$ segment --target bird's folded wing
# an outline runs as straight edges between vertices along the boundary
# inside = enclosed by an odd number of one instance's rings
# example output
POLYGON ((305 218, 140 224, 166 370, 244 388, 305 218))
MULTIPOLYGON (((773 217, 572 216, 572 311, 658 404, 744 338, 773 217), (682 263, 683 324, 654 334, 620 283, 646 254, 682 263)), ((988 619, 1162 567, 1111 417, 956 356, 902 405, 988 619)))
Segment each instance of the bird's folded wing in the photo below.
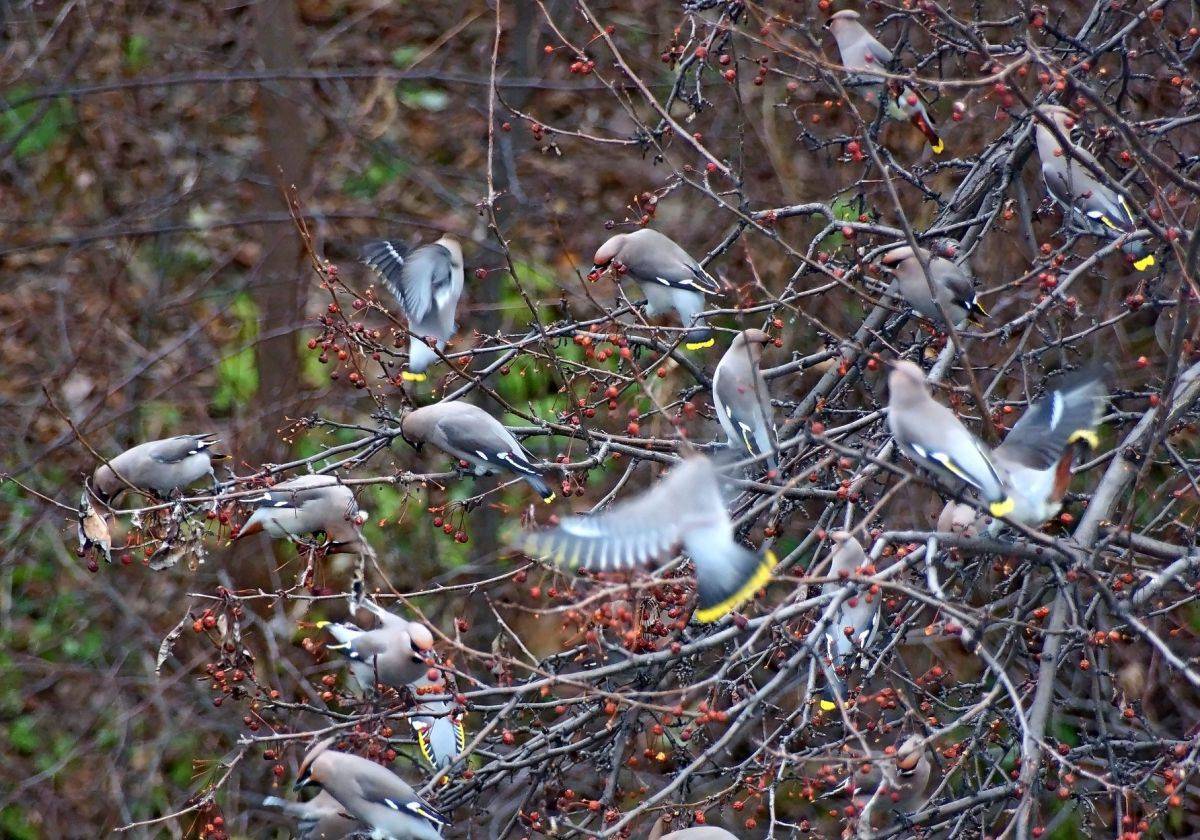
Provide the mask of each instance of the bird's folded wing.
POLYGON ((211 435, 183 435, 160 441, 156 443, 149 454, 154 461, 167 464, 180 462, 190 456, 203 451, 215 442, 215 438, 211 435))
POLYGON ((528 475, 541 475, 541 471, 534 462, 532 455, 509 433, 501 427, 485 426, 479 423, 477 418, 470 416, 464 417, 453 415, 442 418, 437 425, 447 440, 464 453, 500 468, 504 468, 528 475))

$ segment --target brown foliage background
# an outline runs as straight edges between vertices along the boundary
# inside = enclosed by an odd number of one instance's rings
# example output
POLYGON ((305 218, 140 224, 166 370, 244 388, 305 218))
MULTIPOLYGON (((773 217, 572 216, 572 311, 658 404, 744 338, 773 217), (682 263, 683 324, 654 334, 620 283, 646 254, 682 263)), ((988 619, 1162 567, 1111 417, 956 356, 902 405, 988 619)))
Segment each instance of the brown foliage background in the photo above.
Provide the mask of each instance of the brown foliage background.
MULTIPOLYGON (((204 562, 152 573, 139 555, 92 573, 74 551, 74 507, 81 477, 96 466, 90 451, 193 430, 218 432, 235 456, 235 473, 363 437, 387 411, 463 386, 465 379, 445 374, 428 393, 406 392, 373 374, 368 389, 332 379, 307 347, 330 295, 313 269, 289 207, 289 196, 311 235, 311 247, 359 291, 372 282, 355 253, 366 238, 434 239, 444 229, 465 239, 468 284, 455 351, 477 350, 476 371, 496 361, 497 335, 524 335, 531 310, 516 292, 515 277, 546 320, 600 317, 614 287, 583 279, 609 222, 634 225, 653 202, 653 224, 698 255, 733 288, 722 327, 760 326, 778 317, 772 366, 819 353, 852 336, 877 296, 856 271, 858 253, 888 241, 902 222, 877 169, 846 152, 861 127, 810 58, 836 56, 815 3, 261 1, 250 3, 0 3, 0 836, 81 838, 178 811, 222 778, 214 806, 134 829, 133 836, 195 836, 219 810, 234 836, 264 836, 270 826, 248 795, 271 790, 273 765, 254 748, 224 776, 245 733, 243 704, 215 705, 203 667, 214 654, 188 631, 156 675, 160 641, 220 587, 271 592, 290 585, 300 569, 295 550, 265 545, 228 549, 215 534, 204 562), (589 21, 612 27, 612 40, 636 77, 734 178, 703 172, 706 157, 660 122, 589 21), (837 218, 801 212, 762 227, 739 225, 739 215, 817 201, 837 218), (571 72, 578 48, 595 64, 588 73, 571 72), (490 229, 488 169, 499 230, 490 229), (297 419, 318 413, 323 422, 300 428, 297 419)), ((1088 268, 1069 290, 1075 304, 1056 301, 1031 326, 970 344, 970 355, 995 407, 1036 393, 1046 371, 1100 354, 1113 362, 1118 398, 1103 452, 1121 439, 1167 384, 1165 353, 1153 341, 1157 308, 1141 301, 1176 300, 1196 198, 1148 165, 1119 165, 1120 136, 1100 141, 1110 172, 1129 172, 1141 201, 1183 235, 1151 278, 1134 275, 1118 252, 1088 268)), ((945 4, 997 47, 988 71, 934 15, 881 6, 862 10, 889 45, 902 35, 922 76, 961 81, 934 94, 949 154, 931 159, 919 136, 903 125, 882 126, 882 149, 915 174, 894 179, 908 225, 923 230, 960 209, 948 204, 972 168, 1025 110, 997 89, 977 81, 1038 47, 1027 74, 1008 77, 1024 97, 1044 95, 1036 74, 1073 66, 1083 54, 1054 33, 1076 33, 1093 12, 1090 3, 1037 12, 1005 3, 945 4), (962 121, 951 121, 952 102, 963 102, 962 121)), ((1159 745, 1121 753, 1128 772, 1114 789, 1097 784, 1055 830, 1088 833, 1128 813, 1183 832, 1196 808, 1194 783, 1179 786, 1185 804, 1171 812, 1161 791, 1162 756, 1185 744, 1180 771, 1190 780, 1196 693, 1137 632, 1105 656, 1104 680, 1094 685, 1077 672, 1086 633, 1105 628, 1073 614, 1050 731, 1089 769, 1112 738, 1159 745)), ((1122 31, 1118 47, 1089 58, 1088 85, 1186 178, 1196 179, 1194 4, 1118 3, 1089 43, 1122 31)), ((400 592, 463 584, 517 568, 498 548, 507 525, 529 502, 518 487, 491 496, 472 512, 451 511, 471 538, 465 548, 432 528, 426 506, 464 497, 415 485, 364 489, 379 579, 400 592)), ((1059 276, 1086 259, 1098 245, 1088 238, 1066 242, 1056 212, 1028 215, 1044 196, 1035 156, 999 157, 1019 163, 1008 188, 965 210, 993 219, 967 241, 970 264, 988 292, 993 328, 1014 321, 1042 300, 1038 244, 1052 241, 1069 255, 1059 276)), ((319 705, 320 676, 340 671, 299 641, 316 633, 296 623, 339 612, 340 603, 317 604, 311 611, 276 598, 248 602, 244 633, 262 685, 319 705)), ((1160 447, 1110 519, 1127 514, 1140 534, 1194 552, 1196 448, 1191 427, 1177 426, 1172 453, 1160 447)), ((444 634, 479 652, 502 635, 491 608, 496 603, 539 657, 561 648, 557 617, 540 617, 523 585, 503 580, 486 591, 491 603, 467 589, 414 601, 444 634)), ((695 440, 720 438, 706 396, 686 367, 674 364, 651 386, 668 410, 626 401, 595 426, 622 435, 629 405, 643 410, 642 437, 669 437, 682 398, 701 409, 685 428, 695 440)), ((488 385, 543 419, 572 408, 559 383, 538 361, 488 385)), ((1186 594, 1196 575, 1165 589, 1166 601, 1150 623, 1186 660, 1200 619, 1186 594)), ((879 373, 837 390, 836 398, 796 419, 840 425, 877 407, 879 373)), ((927 488, 907 488, 872 525, 930 529, 937 499, 927 488)), ((816 545, 804 542, 815 525, 842 521, 819 499, 792 506, 781 525, 784 546, 802 546, 805 565, 816 545)), ((956 679, 977 679, 979 665, 951 637, 908 656, 913 674, 942 661, 956 679)), ((377 454, 356 475, 445 468, 398 445, 377 454)), ((825 368, 772 380, 781 417, 800 408, 825 368)), ((463 798, 453 836, 489 836, 485 822, 470 817, 500 794, 463 798)), ((715 822, 744 823, 734 797, 701 785, 692 801, 713 799, 715 822)), ((1113 574, 1154 572, 1172 556, 1109 555, 1113 574)), ((559 436, 533 439, 543 457, 586 458, 586 446, 559 436)), ((585 479, 584 511, 612 488, 623 467, 585 479)), ((671 776, 650 769, 622 781, 633 797, 671 776)), ((487 657, 463 653, 455 664, 490 683, 487 657)), ((319 586, 344 589, 346 565, 323 565, 319 586)), ((791 817, 820 821, 830 805, 798 803, 791 817)), ((1046 785, 1037 822, 1058 812, 1053 781, 1046 785)), ((1053 600, 1053 587, 1019 601, 1029 611, 1053 600)), ((419 766, 409 749, 397 770, 414 780, 419 766)), ((820 487, 834 490, 849 473, 822 472, 820 487)), ((562 579, 535 568, 529 582, 547 587, 562 579)), ((919 335, 892 332, 880 355, 919 335)), ((1089 127, 1109 122, 1083 99, 1089 127)), ((970 394, 960 393, 967 417, 979 418, 970 394)), ((573 387, 605 380, 580 370, 573 387)), ((490 719, 486 707, 470 718, 475 731, 490 719)), ((578 347, 558 344, 565 358, 579 361, 578 347)), ((288 781, 301 751, 285 754, 288 781)))

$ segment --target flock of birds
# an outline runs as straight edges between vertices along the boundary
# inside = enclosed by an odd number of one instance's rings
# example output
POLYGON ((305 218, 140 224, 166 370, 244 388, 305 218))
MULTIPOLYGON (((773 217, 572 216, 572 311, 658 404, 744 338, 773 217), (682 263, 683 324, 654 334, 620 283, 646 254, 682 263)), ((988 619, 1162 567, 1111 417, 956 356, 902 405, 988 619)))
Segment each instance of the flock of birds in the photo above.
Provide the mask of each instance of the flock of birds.
MULTIPOLYGON (((999 447, 990 448, 929 392, 922 368, 910 361, 896 361, 889 375, 888 426, 900 451, 939 483, 950 497, 938 527, 970 533, 997 532, 1008 522, 1036 529, 1058 513, 1078 446, 1096 447, 1107 391, 1100 369, 1083 369, 1064 376, 1026 411, 999 447)), ((601 571, 623 570, 675 558, 680 547, 694 567, 697 593, 694 620, 716 622, 765 587, 772 575, 776 555, 742 545, 731 521, 722 477, 730 470, 707 456, 684 456, 657 484, 594 515, 564 518, 555 528, 523 533, 518 544, 527 554, 573 568, 601 571)), ((321 793, 305 803, 269 797, 265 803, 295 817, 300 838, 341 838, 363 831, 380 838, 438 838, 448 821, 389 768, 337 749, 331 737, 310 747, 295 786, 319 786, 321 793)), ((411 692, 418 702, 410 718, 423 754, 438 771, 462 761, 466 741, 461 712, 447 700, 422 698, 446 695, 430 629, 361 598, 353 601, 374 615, 374 627, 366 630, 349 623, 323 623, 365 693, 384 685, 411 692)), ((447 236, 412 251, 394 240, 371 243, 361 256, 402 308, 410 335, 406 380, 422 381, 456 331, 455 312, 465 284, 462 248, 447 236)), ((1032 114, 1045 187, 1077 231, 1120 242, 1139 271, 1155 262, 1124 196, 1104 182, 1099 161, 1069 139, 1074 117, 1065 107, 1041 104, 1032 114)), ((596 250, 591 280, 611 271, 641 287, 649 316, 677 316, 686 348, 696 351, 714 345, 715 336, 704 320, 706 298, 723 286, 680 246, 658 231, 644 228, 612 236, 596 250)), ((110 552, 106 510, 129 490, 169 499, 215 470, 217 439, 201 433, 142 443, 103 462, 85 485, 80 514, 81 549, 110 552)), ((547 476, 556 468, 538 461, 503 424, 477 405, 443 401, 410 411, 400 421, 399 435, 417 450, 429 444, 480 476, 506 472, 524 481, 548 504, 556 497, 547 476)), ((241 501, 252 509, 236 538, 260 533, 291 540, 321 532, 327 552, 369 552, 360 527, 365 518, 351 489, 332 474, 294 477, 241 501)), ((737 333, 715 369, 712 394, 716 415, 741 468, 777 479, 780 457, 771 401, 759 360, 771 337, 756 328, 737 333)), ((825 631, 821 706, 833 710, 850 695, 846 678, 871 644, 880 622, 880 600, 861 591, 854 575, 869 564, 863 548, 850 532, 834 532, 827 591, 846 591, 825 631)), ((884 253, 878 267, 892 278, 889 290, 921 316, 944 327, 988 316, 977 301, 975 283, 953 259, 954 246, 941 242, 936 253, 901 243, 884 253)), ((892 65, 893 55, 862 26, 855 11, 839 11, 827 23, 837 41, 849 88, 884 108, 888 117, 913 122, 938 153, 944 146, 917 90, 878 73, 892 65)), ((852 787, 889 793, 895 811, 918 808, 931 771, 924 740, 915 735, 902 740, 852 787)), ((713 840, 734 835, 717 828, 696 827, 661 835, 662 840, 713 840)))

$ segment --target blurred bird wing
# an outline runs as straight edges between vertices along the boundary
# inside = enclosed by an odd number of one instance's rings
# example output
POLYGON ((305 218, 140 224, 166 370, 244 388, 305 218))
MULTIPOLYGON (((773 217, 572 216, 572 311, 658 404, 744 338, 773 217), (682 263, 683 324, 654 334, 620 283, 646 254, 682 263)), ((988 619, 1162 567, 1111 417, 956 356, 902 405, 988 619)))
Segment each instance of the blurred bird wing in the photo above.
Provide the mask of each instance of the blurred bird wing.
POLYGON ((685 534, 694 529, 728 526, 728 517, 712 465, 705 459, 692 459, 679 465, 648 490, 600 514, 571 517, 553 529, 523 535, 521 545, 529 553, 572 568, 584 568, 601 571, 634 567, 658 559, 684 540, 685 534))
POLYGON ((1087 372, 1056 388, 1032 405, 1014 426, 995 453, 999 460, 1020 465, 1035 470, 1046 470, 1056 466, 1065 449, 1073 442, 1081 440, 1093 448, 1099 443, 1094 429, 1100 424, 1106 391, 1103 381, 1095 372, 1087 372))
POLYGON ((385 287, 399 300, 410 322, 419 322, 425 319, 435 304, 445 306, 453 302, 452 265, 450 252, 443 245, 433 244, 420 247, 411 252, 401 242, 385 240, 368 244, 361 254, 361 261, 377 273, 385 287))

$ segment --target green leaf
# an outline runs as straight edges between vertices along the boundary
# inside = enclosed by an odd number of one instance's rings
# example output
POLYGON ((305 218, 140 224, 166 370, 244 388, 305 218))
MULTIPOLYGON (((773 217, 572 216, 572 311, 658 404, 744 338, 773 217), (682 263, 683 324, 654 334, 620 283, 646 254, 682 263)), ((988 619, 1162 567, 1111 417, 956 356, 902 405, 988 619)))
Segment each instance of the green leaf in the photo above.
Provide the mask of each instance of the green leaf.
POLYGON ((423 87, 419 88, 414 88, 407 86, 402 86, 399 90, 399 98, 405 107, 435 112, 439 112, 445 109, 450 103, 450 95, 445 91, 440 89, 423 87))
MULTIPOLYGON (((14 156, 19 159, 46 151, 64 139, 64 131, 73 120, 73 109, 68 99, 60 98, 52 101, 48 108, 42 100, 31 101, 11 109, 0 103, 0 138, 6 144, 20 136, 14 150, 14 156), (47 108, 44 114, 40 113, 43 107, 47 108)), ((10 98, 19 99, 29 93, 30 87, 21 87, 10 91, 10 98)))
POLYGON ((146 35, 136 34, 129 37, 126 42, 124 52, 124 61, 127 69, 134 72, 140 71, 150 64, 150 40, 146 35))
POLYGON ((391 59, 396 68, 407 69, 415 58, 419 55, 421 51, 417 46, 399 46, 392 52, 391 59))
POLYGON ((348 195, 358 198, 367 199, 375 197, 382 188, 404 176, 409 168, 407 163, 397 158, 376 155, 359 174, 347 177, 343 189, 348 195))
POLYGON ((12 749, 24 755, 31 755, 38 749, 42 742, 38 721, 32 715, 24 715, 13 721, 9 727, 7 735, 9 743, 12 749))
POLYGON ((222 359, 217 366, 217 386, 213 398, 213 407, 219 411, 228 411, 235 406, 245 405, 257 392, 259 380, 253 342, 258 332, 258 310, 253 300, 248 294, 242 293, 235 297, 230 306, 229 315, 241 322, 237 337, 239 349, 222 359))

